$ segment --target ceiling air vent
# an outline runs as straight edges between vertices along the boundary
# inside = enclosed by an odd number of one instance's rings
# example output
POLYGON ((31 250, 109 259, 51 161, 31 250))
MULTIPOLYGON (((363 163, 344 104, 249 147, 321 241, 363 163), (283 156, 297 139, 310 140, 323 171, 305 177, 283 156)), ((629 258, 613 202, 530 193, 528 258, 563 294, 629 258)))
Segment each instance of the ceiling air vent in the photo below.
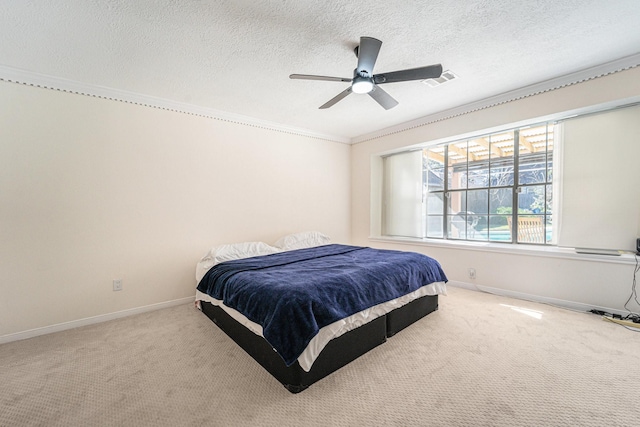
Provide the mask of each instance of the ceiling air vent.
POLYGON ((443 71, 443 72, 439 78, 422 80, 424 81, 421 82, 431 87, 436 87, 441 85, 445 83, 458 78, 456 74, 449 70, 448 70, 443 71))

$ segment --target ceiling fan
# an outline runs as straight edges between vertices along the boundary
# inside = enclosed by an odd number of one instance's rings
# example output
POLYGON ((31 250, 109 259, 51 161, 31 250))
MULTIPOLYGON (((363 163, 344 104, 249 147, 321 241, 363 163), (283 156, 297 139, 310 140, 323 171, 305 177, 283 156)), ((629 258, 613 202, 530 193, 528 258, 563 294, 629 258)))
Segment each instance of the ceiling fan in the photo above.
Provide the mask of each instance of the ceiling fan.
POLYGON ((368 94, 386 110, 391 109, 399 103, 378 85, 382 84, 436 78, 441 77, 443 67, 439 64, 373 75, 373 70, 382 42, 374 38, 368 37, 361 37, 359 46, 354 49, 358 62, 352 78, 346 78, 299 74, 290 74, 290 79, 316 80, 342 82, 350 82, 351 86, 318 108, 323 109, 329 108, 353 92, 359 94, 368 94))

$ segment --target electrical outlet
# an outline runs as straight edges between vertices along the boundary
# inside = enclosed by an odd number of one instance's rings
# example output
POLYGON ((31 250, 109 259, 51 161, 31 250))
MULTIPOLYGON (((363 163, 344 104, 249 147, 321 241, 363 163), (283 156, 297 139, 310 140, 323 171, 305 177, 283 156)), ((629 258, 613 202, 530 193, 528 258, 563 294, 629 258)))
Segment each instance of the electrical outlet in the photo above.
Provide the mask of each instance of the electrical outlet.
POLYGON ((122 279, 116 279, 114 280, 113 281, 113 291, 121 291, 123 288, 123 283, 122 279))
POLYGON ((474 268, 469 268, 468 271, 468 275, 470 279, 476 279, 476 272, 474 268))

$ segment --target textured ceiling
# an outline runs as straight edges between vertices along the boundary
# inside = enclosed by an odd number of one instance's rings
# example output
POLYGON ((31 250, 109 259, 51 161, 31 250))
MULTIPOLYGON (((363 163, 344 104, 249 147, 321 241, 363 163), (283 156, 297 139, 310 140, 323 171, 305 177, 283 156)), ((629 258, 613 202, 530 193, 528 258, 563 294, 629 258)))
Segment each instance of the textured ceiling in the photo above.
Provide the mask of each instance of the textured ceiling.
POLYGON ((640 52, 640 0, 550 0, 524 1, 502 0, 449 0, 374 2, 369 1, 253 0, 0 0, 0 65, 62 78, 186 103, 325 134, 352 138, 454 107, 635 54, 640 52), (401 103, 387 112, 368 96, 352 94, 326 111, 317 108, 347 87, 348 83, 290 80, 289 73, 351 77, 357 60, 352 51, 361 36, 375 37, 383 41, 374 73, 441 63, 460 78, 434 89, 418 81, 388 84, 383 88, 401 103))

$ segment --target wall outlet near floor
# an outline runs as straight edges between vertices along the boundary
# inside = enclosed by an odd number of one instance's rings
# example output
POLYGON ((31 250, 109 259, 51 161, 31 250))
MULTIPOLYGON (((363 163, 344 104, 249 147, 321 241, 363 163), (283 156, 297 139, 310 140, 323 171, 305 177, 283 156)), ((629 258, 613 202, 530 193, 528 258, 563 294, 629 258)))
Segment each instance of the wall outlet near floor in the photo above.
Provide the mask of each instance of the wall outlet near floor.
POLYGON ((124 288, 121 286, 123 286, 122 279, 117 279, 113 280, 113 291, 120 291, 124 288))
POLYGON ((476 270, 473 268, 469 268, 468 271, 468 275, 470 279, 476 279, 476 270))

